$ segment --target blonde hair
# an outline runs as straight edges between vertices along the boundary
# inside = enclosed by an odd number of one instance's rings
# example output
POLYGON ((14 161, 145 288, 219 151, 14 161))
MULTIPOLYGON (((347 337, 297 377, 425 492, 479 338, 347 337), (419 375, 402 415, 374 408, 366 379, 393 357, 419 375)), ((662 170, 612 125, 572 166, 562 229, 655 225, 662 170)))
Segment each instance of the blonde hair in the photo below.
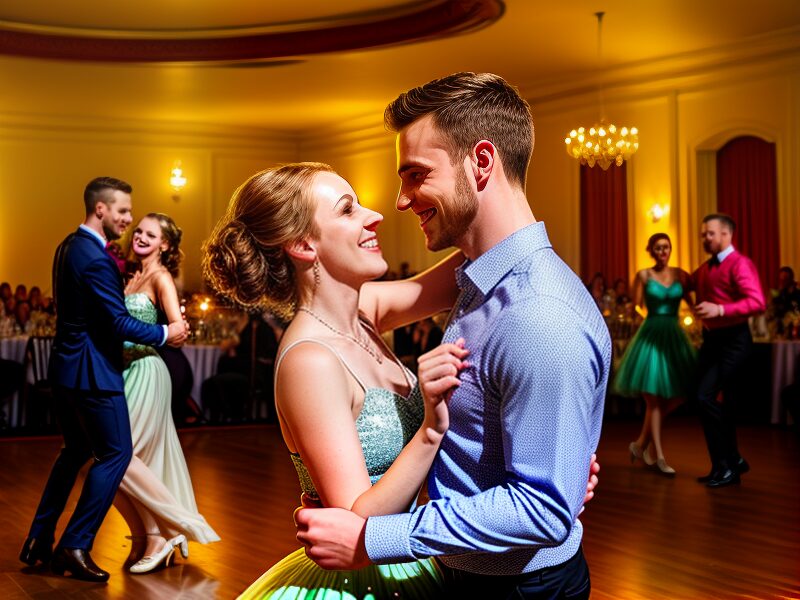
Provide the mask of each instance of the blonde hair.
POLYGON ((203 247, 203 273, 211 288, 217 293, 248 310, 265 309, 285 319, 290 318, 294 313, 298 298, 294 266, 284 250, 286 244, 320 234, 314 220, 316 204, 311 194, 311 184, 319 172, 336 172, 324 163, 305 162, 287 164, 264 170, 250 177, 234 192, 225 215, 217 224, 203 247))

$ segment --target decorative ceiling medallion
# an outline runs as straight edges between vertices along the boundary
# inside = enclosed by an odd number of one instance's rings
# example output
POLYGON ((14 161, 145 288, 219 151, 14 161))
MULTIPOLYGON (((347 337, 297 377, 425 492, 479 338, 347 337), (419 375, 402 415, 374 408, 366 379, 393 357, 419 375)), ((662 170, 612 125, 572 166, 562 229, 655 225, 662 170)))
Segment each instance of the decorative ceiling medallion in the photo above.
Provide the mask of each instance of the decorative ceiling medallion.
POLYGON ((372 12, 344 23, 339 19, 330 20, 337 24, 331 27, 316 21, 312 27, 299 23, 293 31, 282 27, 266 32, 221 36, 219 31, 185 33, 162 38, 159 32, 142 32, 140 37, 129 31, 91 31, 81 30, 80 34, 55 33, 0 23, 0 54, 61 60, 107 62, 206 62, 259 60, 370 48, 415 42, 475 31, 492 23, 501 17, 505 9, 503 0, 447 0, 416 7, 398 14, 383 15, 372 12))

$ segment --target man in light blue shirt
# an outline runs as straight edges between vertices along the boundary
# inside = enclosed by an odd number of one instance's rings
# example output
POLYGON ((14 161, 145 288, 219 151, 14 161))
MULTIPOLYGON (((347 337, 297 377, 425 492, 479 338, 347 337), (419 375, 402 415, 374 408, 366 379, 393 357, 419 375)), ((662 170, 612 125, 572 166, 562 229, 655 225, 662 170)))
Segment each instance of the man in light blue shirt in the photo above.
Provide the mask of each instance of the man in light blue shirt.
POLYGON ((307 547, 307 555, 326 568, 346 569, 437 556, 453 596, 505 598, 589 598, 589 572, 581 551, 582 527, 577 517, 582 506, 590 460, 599 440, 612 345, 605 323, 581 281, 553 251, 543 224, 536 221, 525 195, 525 181, 534 139, 529 107, 513 87, 496 75, 461 73, 431 82, 401 95, 386 109, 386 124, 397 133, 398 173, 402 182, 396 208, 416 213, 430 250, 457 246, 468 258, 456 274, 461 295, 450 317, 443 344, 464 338, 471 366, 458 373, 460 381, 449 402, 450 425, 428 478, 430 502, 407 514, 363 518, 342 509, 302 510, 297 515, 298 537, 307 547))

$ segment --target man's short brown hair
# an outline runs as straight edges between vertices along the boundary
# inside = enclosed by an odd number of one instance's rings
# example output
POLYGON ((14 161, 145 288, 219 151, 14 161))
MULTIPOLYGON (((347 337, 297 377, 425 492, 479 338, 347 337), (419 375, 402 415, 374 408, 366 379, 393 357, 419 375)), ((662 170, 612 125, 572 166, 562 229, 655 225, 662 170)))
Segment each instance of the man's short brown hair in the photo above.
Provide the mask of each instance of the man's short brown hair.
POLYGON ((435 125, 443 135, 453 165, 468 154, 476 143, 484 139, 492 142, 498 149, 509 180, 518 184, 524 189, 534 139, 533 124, 528 103, 521 97, 516 89, 499 76, 489 73, 461 72, 432 81, 402 94, 385 109, 384 119, 387 129, 398 132, 425 115, 431 114, 435 125))
POLYGON ((132 186, 126 182, 112 177, 97 177, 88 183, 84 192, 84 202, 87 215, 91 214, 95 209, 97 203, 102 202, 109 204, 113 202, 113 191, 121 191, 128 194, 132 193, 132 186))

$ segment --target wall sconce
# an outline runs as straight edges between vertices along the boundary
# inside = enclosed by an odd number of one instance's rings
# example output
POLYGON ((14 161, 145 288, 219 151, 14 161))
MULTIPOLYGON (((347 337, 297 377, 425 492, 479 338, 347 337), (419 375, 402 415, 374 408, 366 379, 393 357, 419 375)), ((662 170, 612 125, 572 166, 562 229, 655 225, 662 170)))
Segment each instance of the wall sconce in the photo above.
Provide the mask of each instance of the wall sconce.
POLYGON ((170 184, 175 193, 172 197, 175 201, 179 201, 181 190, 185 187, 187 180, 183 173, 181 166, 181 161, 176 161, 171 171, 170 184))
POLYGON ((663 205, 656 203, 650 209, 647 214, 651 218, 653 223, 657 223, 664 217, 669 214, 669 205, 665 204, 663 205))

